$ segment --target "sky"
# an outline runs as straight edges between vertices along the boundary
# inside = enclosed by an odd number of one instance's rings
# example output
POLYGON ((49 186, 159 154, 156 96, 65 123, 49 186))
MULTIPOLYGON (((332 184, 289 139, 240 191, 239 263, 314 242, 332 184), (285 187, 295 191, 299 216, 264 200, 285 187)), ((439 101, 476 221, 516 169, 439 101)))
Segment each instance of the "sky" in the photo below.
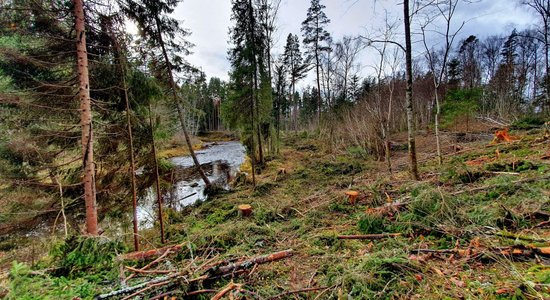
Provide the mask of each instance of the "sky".
MULTIPOLYGON (((183 0, 174 12, 174 17, 183 22, 183 26, 191 31, 192 35, 188 39, 196 45, 187 59, 192 64, 199 67, 206 73, 207 77, 218 77, 227 81, 230 67, 227 57, 227 52, 230 45, 228 39, 228 33, 231 26, 231 0, 183 0)), ((494 34, 509 34, 514 27, 519 30, 532 26, 537 22, 536 16, 524 7, 518 5, 519 0, 474 0, 476 3, 463 3, 458 7, 455 17, 455 27, 466 21, 459 35, 464 38, 470 35, 475 35, 479 38, 494 34)), ((386 11, 390 19, 395 20, 401 25, 402 4, 400 0, 321 0, 321 4, 326 6, 325 12, 331 22, 327 28, 336 42, 345 35, 353 36, 375 34, 383 25, 386 11)), ((282 0, 277 23, 275 56, 281 53, 289 33, 297 34, 301 38, 301 22, 305 19, 310 0, 282 0)), ((359 75, 367 76, 373 69, 368 67, 376 60, 373 52, 366 50, 360 54, 360 61, 363 66, 359 75)), ((305 80, 305 84, 312 84, 314 76, 310 74, 305 80)), ((419 43, 415 43, 414 47, 421 50, 423 46, 419 43)), ((432 37, 433 43, 437 43, 436 38, 432 37)))

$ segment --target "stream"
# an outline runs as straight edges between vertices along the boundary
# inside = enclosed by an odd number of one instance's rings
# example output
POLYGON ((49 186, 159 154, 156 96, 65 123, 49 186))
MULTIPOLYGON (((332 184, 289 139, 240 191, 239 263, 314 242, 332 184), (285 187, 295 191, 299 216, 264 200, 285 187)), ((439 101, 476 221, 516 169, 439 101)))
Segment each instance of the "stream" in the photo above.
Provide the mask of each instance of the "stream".
MULTIPOLYGON (((195 152, 197 157, 204 171, 212 184, 229 189, 229 183, 236 175, 240 167, 245 160, 245 148, 241 143, 234 141, 229 142, 218 142, 206 144, 204 149, 195 152)), ((207 197, 204 192, 205 185, 200 176, 196 170, 191 156, 184 156, 169 159, 175 167, 172 176, 172 180, 173 184, 168 192, 165 192, 162 196, 164 206, 179 211, 186 207, 200 201, 205 201, 207 197)), ((140 228, 152 228, 157 217, 156 190, 154 187, 150 187, 144 196, 138 199, 138 207, 137 214, 140 228)))

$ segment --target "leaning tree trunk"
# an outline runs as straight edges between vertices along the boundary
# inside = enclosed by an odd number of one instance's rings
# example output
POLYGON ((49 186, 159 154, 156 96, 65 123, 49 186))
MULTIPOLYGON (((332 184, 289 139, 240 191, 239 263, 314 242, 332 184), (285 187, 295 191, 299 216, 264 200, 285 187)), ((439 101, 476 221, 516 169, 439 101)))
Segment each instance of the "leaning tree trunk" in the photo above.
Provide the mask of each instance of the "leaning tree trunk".
POLYGON ((79 95, 80 103, 81 121, 83 160, 84 175, 83 177, 85 208, 86 206, 86 232, 90 235, 98 235, 97 205, 96 201, 95 178, 95 171, 93 155, 93 142, 92 119, 88 69, 88 62, 86 45, 85 20, 82 0, 73 0, 74 10, 76 39, 77 61, 77 66, 79 82, 79 95))
POLYGON ((176 105, 182 129, 184 134, 187 146, 196 168, 205 184, 207 191, 211 185, 210 181, 202 169, 193 149, 192 145, 183 116, 183 112, 178 98, 176 84, 172 73, 172 69, 170 61, 164 43, 160 26, 160 21, 158 15, 155 18, 158 37, 167 69, 169 77, 170 85, 172 93, 173 99, 176 105))
POLYGON ((409 0, 404 0, 403 4, 404 6, 404 21, 406 45, 406 109, 408 133, 408 146, 410 166, 410 172, 414 180, 419 180, 419 176, 418 172, 415 139, 413 100, 413 85, 412 62, 412 51, 411 34, 410 23, 409 0))

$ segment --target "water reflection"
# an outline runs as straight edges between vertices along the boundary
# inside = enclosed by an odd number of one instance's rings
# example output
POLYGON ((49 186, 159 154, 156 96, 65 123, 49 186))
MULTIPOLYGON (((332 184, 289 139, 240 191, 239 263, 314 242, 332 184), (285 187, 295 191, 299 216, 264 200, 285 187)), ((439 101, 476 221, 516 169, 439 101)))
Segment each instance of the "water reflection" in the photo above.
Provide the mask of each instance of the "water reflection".
MULTIPOLYGON (((236 175, 245 158, 245 149, 243 145, 238 142, 221 142, 206 145, 205 149, 196 152, 197 157, 204 171, 212 184, 226 189, 230 188, 228 184, 236 175)), ((172 180, 173 184, 170 189, 162 197, 164 206, 169 207, 176 210, 180 210, 199 201, 205 201, 207 197, 204 192, 205 186, 194 166, 192 158, 189 156, 181 157, 172 158, 171 162, 176 166, 174 170, 172 180)), ((152 186, 139 201, 138 210, 138 217, 140 228, 148 228, 152 227, 156 219, 156 191, 152 186)))

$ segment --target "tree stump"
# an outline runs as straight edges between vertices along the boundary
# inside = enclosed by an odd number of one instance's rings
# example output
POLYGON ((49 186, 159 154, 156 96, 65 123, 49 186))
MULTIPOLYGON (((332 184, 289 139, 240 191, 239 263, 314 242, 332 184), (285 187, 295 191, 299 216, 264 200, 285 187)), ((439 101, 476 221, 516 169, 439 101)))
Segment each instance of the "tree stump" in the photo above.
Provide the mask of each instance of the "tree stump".
POLYGON ((345 195, 347 195, 350 202, 350 204, 355 205, 356 200, 358 195, 359 195, 359 192, 355 191, 347 191, 346 190, 345 195))
POLYGON ((243 217, 247 217, 251 215, 252 213, 252 206, 247 204, 241 204, 243 205, 239 205, 238 208, 241 213, 241 214, 243 217))

